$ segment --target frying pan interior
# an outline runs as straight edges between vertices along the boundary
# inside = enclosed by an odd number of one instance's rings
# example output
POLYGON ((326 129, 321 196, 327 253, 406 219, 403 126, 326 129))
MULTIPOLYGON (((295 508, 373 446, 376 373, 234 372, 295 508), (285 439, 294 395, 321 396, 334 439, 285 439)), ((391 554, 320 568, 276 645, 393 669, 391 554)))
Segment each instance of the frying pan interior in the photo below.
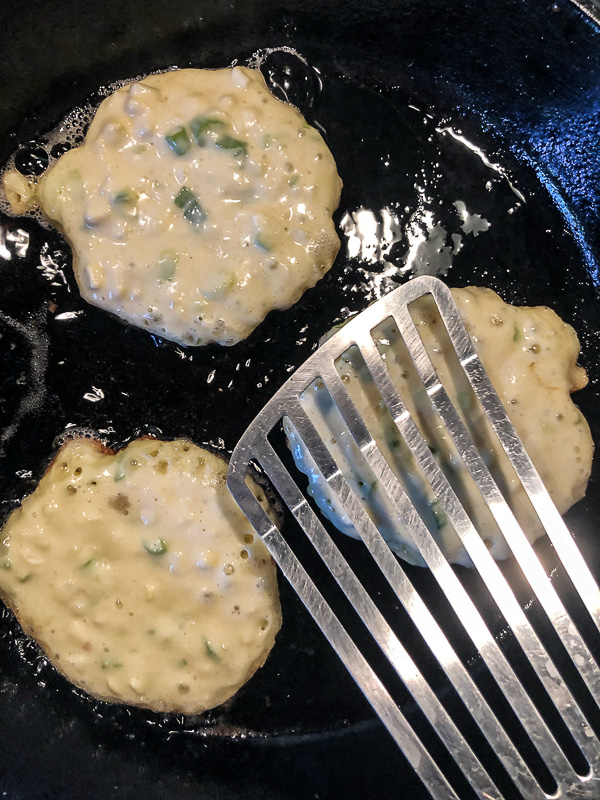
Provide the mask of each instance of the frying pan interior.
MULTIPOLYGON (((577 396, 597 442, 600 438, 600 271, 600 33, 593 21, 569 1, 467 0, 308 2, 265 0, 187 2, 39 0, 27 4, 4 0, 0 72, 0 163, 17 153, 21 168, 34 171, 50 149, 48 134, 73 109, 97 104, 106 85, 171 66, 217 67, 256 60, 275 93, 295 104, 323 131, 345 185, 336 218, 343 246, 332 270, 289 311, 272 313, 248 339, 232 348, 182 348, 125 325, 81 300, 72 274, 68 249, 59 235, 30 220, 2 216, 0 230, 0 498, 4 517, 37 483, 61 435, 69 426, 94 431, 114 447, 143 432, 185 437, 227 452, 279 384, 311 353, 322 333, 391 287, 417 273, 441 274, 453 286, 477 284, 497 289, 508 302, 550 305, 578 330, 591 385, 577 396), (384 242, 382 231, 391 218, 397 234, 384 242)), ((192 720, 95 703, 67 683, 20 632, 8 611, 0 619, 0 787, 8 798, 196 798, 321 798, 426 795, 290 589, 281 582, 284 626, 269 662, 227 706, 192 720)), ((587 496, 567 518, 593 568, 600 566, 596 527, 600 516, 599 469, 596 463, 587 496)))

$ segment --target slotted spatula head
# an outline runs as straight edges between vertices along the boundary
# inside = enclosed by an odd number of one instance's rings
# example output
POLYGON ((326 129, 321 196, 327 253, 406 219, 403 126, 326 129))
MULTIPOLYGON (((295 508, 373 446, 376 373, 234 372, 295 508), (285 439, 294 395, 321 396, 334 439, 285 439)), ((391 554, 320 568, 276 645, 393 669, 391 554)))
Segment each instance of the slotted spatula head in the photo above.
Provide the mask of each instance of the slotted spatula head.
POLYGON ((296 371, 251 424, 234 451, 228 473, 229 489, 280 567, 434 798, 495 798, 600 797, 600 744, 597 738, 600 694, 599 645, 600 592, 592 575, 544 487, 483 368, 447 287, 436 278, 421 276, 380 299, 341 328, 296 371), (371 587, 362 583, 340 550, 326 516, 364 542, 358 557, 372 558, 424 641, 419 660, 406 647, 394 624, 394 612, 384 614, 371 587), (358 637, 343 624, 309 573, 320 557, 421 711, 405 713, 395 699, 389 676, 382 677, 358 637), (519 480, 525 501, 553 544, 569 595, 562 598, 545 571, 512 509, 507 485, 519 480), (259 504, 247 476, 253 466, 265 475, 296 524, 274 521, 259 504), (302 450, 303 463, 318 491, 307 492, 305 478, 276 447, 283 427, 302 450), (429 569, 437 591, 420 592, 390 548, 429 569), (514 560, 510 580, 492 557, 493 542, 479 534, 485 518, 514 560), (490 629, 488 607, 503 619, 515 647, 509 653, 490 629), (444 528, 473 570, 452 567, 446 556, 452 547, 439 531, 444 528), (434 660, 452 691, 444 695, 427 675, 434 660), (523 586, 536 611, 534 620, 522 608, 523 586), (323 405, 310 399, 318 392, 326 395, 329 420, 323 420, 323 405), (299 556, 298 541, 305 534, 313 548, 299 556), (427 323, 439 325, 434 338, 423 334, 427 323))

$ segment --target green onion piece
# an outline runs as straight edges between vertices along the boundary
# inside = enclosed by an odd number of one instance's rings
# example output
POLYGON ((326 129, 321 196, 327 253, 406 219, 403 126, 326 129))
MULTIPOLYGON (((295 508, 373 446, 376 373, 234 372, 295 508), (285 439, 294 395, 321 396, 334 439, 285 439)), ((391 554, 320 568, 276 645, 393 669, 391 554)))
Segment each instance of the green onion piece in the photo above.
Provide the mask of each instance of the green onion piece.
POLYGON ((3 563, 2 561, 2 567, 4 570, 8 570, 12 569, 12 565, 11 560, 7 558, 3 563))
POLYGON ((297 183, 299 179, 299 175, 297 174, 293 174, 288 181, 288 184, 293 187, 297 183))
POLYGON ((126 475, 124 465, 124 456, 121 452, 117 458, 115 465, 115 470, 113 474, 114 480, 116 483, 124 479, 126 475))
POLYGON ((206 220, 206 213, 197 200, 194 200, 189 202, 184 209, 183 214, 184 218, 188 220, 192 224, 198 227, 206 220))
POLYGON ((106 659, 101 662, 101 668, 106 670, 107 669, 111 669, 120 668, 123 666, 122 662, 113 659, 113 660, 106 659))
POLYGON ((192 224, 198 227, 206 220, 207 215, 195 196, 188 188, 184 186, 179 191, 174 200, 175 205, 183 210, 183 216, 192 224))
POLYGON ((83 202, 85 198, 85 194, 83 184, 79 170, 71 170, 66 176, 64 189, 70 193, 72 198, 77 202, 83 202))
POLYGON ((165 140, 173 152, 178 156, 182 156, 186 154, 190 148, 191 143, 186 130, 183 126, 179 126, 166 135, 165 140))
POLYGON ((271 252, 271 247, 267 239, 262 233, 258 233, 255 237, 254 242, 255 246, 264 252, 271 252))
POLYGON ((263 149, 269 149, 272 145, 277 147, 281 147, 281 145, 285 140, 286 136, 280 133, 278 134, 266 134, 262 136, 261 142, 263 149))
POLYGON ((159 278, 162 280, 172 280, 177 268, 178 262, 178 254, 172 250, 165 250, 161 252, 158 262, 159 272, 159 278))
POLYGON ((122 205, 126 204, 129 205, 134 204, 139 198, 139 194, 135 191, 131 189, 126 188, 121 191, 114 196, 111 202, 116 205, 122 205))
POLYGON ((177 207, 184 209, 187 203, 191 201, 196 199, 194 194, 188 188, 184 186, 179 190, 178 194, 174 197, 174 202, 177 207))
POLYGON ((429 504, 438 530, 441 530, 442 527, 447 524, 447 516, 443 510, 436 508, 440 501, 437 499, 433 499, 429 504))
POLYGON ((216 140, 217 146, 222 149, 231 150, 234 157, 247 156, 247 143, 227 135, 225 135, 216 140))
POLYGON ((514 342, 518 342, 522 337, 522 333, 518 326, 516 324, 514 327, 513 340, 514 342))
POLYGON ((149 554, 154 555, 161 555, 165 554, 168 550, 167 544, 164 540, 160 538, 151 543, 150 543, 143 539, 143 544, 144 548, 149 554))
POLYGON ((462 391, 458 393, 458 401, 461 408, 466 411, 469 411, 471 407, 472 399, 471 393, 468 391, 462 391))
POLYGON ((81 570, 84 570, 90 567, 96 563, 95 559, 94 558, 90 558, 78 568, 81 570))
POLYGON ((200 146, 206 145, 206 135, 211 134, 218 135, 226 129, 226 125, 222 120, 214 118, 209 118, 200 116, 190 120, 190 129, 195 142, 200 146))
POLYGON ((202 288, 201 290, 204 296, 209 299, 220 297, 224 295, 236 286, 237 282, 237 278, 234 272, 227 277, 223 276, 221 283, 214 285, 211 287, 202 288))
POLYGON ((208 657, 215 661, 219 661, 221 660, 219 656, 216 651, 212 647, 210 642, 206 639, 204 639, 205 649, 206 653, 208 657))

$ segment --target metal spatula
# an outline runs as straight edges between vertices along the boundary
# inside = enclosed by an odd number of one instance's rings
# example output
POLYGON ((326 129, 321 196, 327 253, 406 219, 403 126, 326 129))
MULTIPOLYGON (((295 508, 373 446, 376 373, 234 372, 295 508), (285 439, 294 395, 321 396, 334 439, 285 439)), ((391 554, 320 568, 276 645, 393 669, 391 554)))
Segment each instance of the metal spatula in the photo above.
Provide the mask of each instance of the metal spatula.
POLYGON ((596 735, 600 694, 600 670, 591 651, 600 652, 600 594, 598 586, 536 472, 480 362, 448 289, 438 279, 422 276, 393 291, 348 322, 298 369, 255 419, 235 449, 229 467, 228 488, 434 799, 465 798, 467 791, 481 798, 600 798, 600 743, 596 735), (435 305, 457 357, 453 370, 460 370, 503 457, 505 452, 555 550, 562 580, 551 580, 516 519, 481 447, 475 445, 468 412, 440 380, 414 318, 414 304, 422 298, 435 305), (339 360, 351 351, 357 353, 381 402, 382 413, 392 420, 410 463, 463 544, 474 569, 452 567, 408 487, 351 397, 339 360), (370 472, 382 503, 393 510, 385 522, 396 527, 397 538, 409 541, 435 580, 435 600, 414 588, 420 569, 407 567, 392 552, 381 532, 381 521, 358 487, 362 485, 341 461, 303 399, 315 382, 325 389, 361 462, 360 470, 370 472), (341 552, 349 547, 360 548, 359 558, 372 557, 428 646, 427 659, 436 661, 461 700, 449 700, 427 680, 394 625, 394 612, 385 614, 341 552), (415 723, 415 713, 395 701, 388 674, 382 678, 372 657, 365 657, 364 640, 342 622, 309 574, 319 556, 415 701, 430 726, 415 723), (453 450, 513 554, 511 577, 494 561, 472 521, 471 509, 426 436, 427 418, 453 450), (283 418, 287 418, 309 453, 314 469, 366 547, 335 533, 306 491, 306 479, 277 448, 283 418), (409 413, 389 370, 389 359, 381 345, 381 325, 391 323, 399 334, 431 410, 418 421, 409 413), (253 465, 263 472, 297 523, 291 525, 271 519, 257 500, 248 474, 253 465), (515 656, 503 646, 504 637, 493 633, 483 609, 491 604, 512 632, 515 656), (457 649, 463 637, 480 655, 466 666, 457 649), (312 545, 300 560, 296 552, 302 530, 312 545), (534 617, 524 611, 519 586, 526 587, 534 617), (438 591, 443 590, 449 613, 440 613, 438 591), (482 589, 474 591, 471 585, 478 573, 482 589))

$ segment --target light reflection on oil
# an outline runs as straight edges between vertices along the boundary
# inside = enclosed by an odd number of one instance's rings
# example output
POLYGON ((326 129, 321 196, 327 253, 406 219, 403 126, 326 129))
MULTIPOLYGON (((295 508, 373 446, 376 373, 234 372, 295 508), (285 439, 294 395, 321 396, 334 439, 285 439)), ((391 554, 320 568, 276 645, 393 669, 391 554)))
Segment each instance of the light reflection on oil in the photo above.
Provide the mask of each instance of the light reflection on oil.
POLYGON ((2 225, 0 228, 0 259, 7 261, 11 261, 14 255, 20 258, 24 258, 27 254, 30 239, 29 233, 19 228, 12 229, 2 225))
MULTIPOLYGON (((468 237, 477 237, 491 229, 491 223, 461 194, 448 204, 448 192, 444 185, 446 178, 439 162, 422 164, 416 173, 412 197, 401 202, 395 198, 379 209, 362 206, 348 209, 342 218, 340 227, 346 241, 346 258, 355 262, 351 267, 364 277, 360 290, 369 302, 380 297, 406 278, 423 275, 446 276, 451 268, 455 258, 468 243, 468 237)), ((488 172, 483 177, 485 190, 492 192, 496 184, 507 185, 515 198, 507 209, 505 200, 500 201, 507 214, 515 214, 527 200, 515 185, 509 173, 503 165, 490 159, 479 146, 470 141, 458 130, 446 125, 434 127, 430 141, 437 140, 442 147, 440 154, 443 162, 444 140, 460 145, 482 163, 488 172)))
MULTIPOLYGON (((362 206, 346 211, 339 225, 345 238, 347 259, 358 261, 353 267, 365 276, 361 291, 367 293, 369 301, 379 298, 404 279, 412 276, 429 275, 440 277, 447 275, 457 255, 465 246, 469 237, 476 237, 487 232, 492 224, 470 203, 459 195, 453 202, 447 203, 447 192, 439 183, 445 176, 438 162, 423 166, 415 175, 414 194, 408 201, 388 203, 379 209, 362 206)), ((511 208, 506 209, 509 214, 515 213, 525 201, 525 197, 514 184, 505 167, 489 159, 479 147, 464 137, 461 132, 447 126, 436 128, 432 138, 439 137, 440 142, 450 139, 472 153, 489 171, 484 185, 487 191, 492 191, 496 183, 505 183, 516 197, 511 208)))
POLYGON ((60 251, 51 249, 49 244, 45 242, 40 249, 38 268, 45 279, 49 281, 52 286, 58 287, 68 285, 67 279, 64 273, 64 268, 65 264, 62 261, 64 254, 60 251))
POLYGON ((525 196, 521 193, 511 180, 506 170, 502 165, 492 162, 486 155, 483 150, 450 126, 444 127, 437 127, 436 132, 442 136, 450 136, 457 142, 465 147, 479 158, 485 166, 501 176, 521 202, 526 202, 525 196))
POLYGON ((387 206, 377 211, 362 207, 346 213, 341 220, 340 227, 346 239, 346 254, 349 259, 359 259, 360 268, 371 273, 370 267, 384 267, 371 275, 373 297, 377 298, 387 291, 393 283, 406 274, 445 276, 452 265, 453 258, 464 246, 464 237, 471 235, 476 236, 490 229, 490 223, 477 213, 470 213, 464 201, 458 200, 453 203, 456 213, 456 232, 450 233, 436 217, 429 198, 425 199, 422 193, 414 210, 403 223, 398 212, 387 206))

